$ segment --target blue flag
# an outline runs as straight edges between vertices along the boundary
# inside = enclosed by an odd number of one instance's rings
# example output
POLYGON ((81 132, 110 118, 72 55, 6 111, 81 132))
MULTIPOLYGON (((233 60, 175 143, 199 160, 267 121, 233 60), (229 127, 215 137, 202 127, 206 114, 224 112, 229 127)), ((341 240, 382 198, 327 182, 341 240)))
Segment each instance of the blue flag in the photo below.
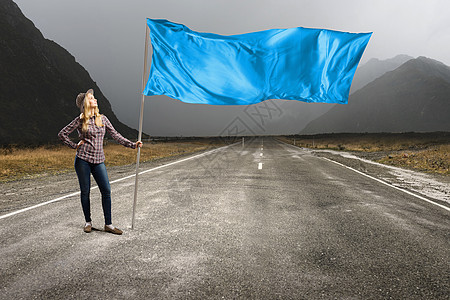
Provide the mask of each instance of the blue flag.
POLYGON ((245 105, 254 104, 269 99, 282 99, 315 102, 347 104, 351 83, 358 64, 372 33, 351 33, 320 29, 301 28, 274 29, 237 35, 226 36, 209 33, 195 32, 183 25, 164 20, 147 19, 153 51, 151 69, 143 95, 164 95, 189 103, 220 105, 245 105))

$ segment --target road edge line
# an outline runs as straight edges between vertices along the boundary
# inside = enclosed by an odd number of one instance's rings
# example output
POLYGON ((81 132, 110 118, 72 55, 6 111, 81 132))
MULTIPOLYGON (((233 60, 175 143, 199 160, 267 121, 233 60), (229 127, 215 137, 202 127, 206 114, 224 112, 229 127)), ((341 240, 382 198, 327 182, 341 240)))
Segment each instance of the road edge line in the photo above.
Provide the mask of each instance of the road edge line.
POLYGON ((350 167, 338 162, 324 157, 319 157, 322 159, 329 161, 346 168, 351 170, 359 174, 367 177, 378 182, 408 194, 427 202, 435 205, 448 211, 450 211, 450 208, 444 205, 440 204, 421 196, 399 187, 397 187, 389 183, 362 172, 350 167))
MULTIPOLYGON (((397 187, 389 183, 374 177, 362 172, 350 167, 336 161, 323 157, 319 157, 319 158, 327 160, 334 163, 351 170, 357 173, 367 177, 376 181, 383 184, 398 190, 413 196, 417 198, 427 202, 435 205, 448 211, 450 211, 450 208, 446 206, 433 201, 428 199, 424 197, 411 192, 405 189, 397 187)), ((284 141, 276 140, 284 144, 301 150, 302 148, 283 142, 284 141)))
MULTIPOLYGON (((20 213, 49 204, 60 201, 67 198, 81 194, 79 190, 78 192, 74 192, 70 194, 62 196, 58 198, 54 199, 41 203, 28 207, 15 211, 0 216, 0 220, 20 213)), ((143 171, 138 173, 139 175, 153 171, 158 169, 176 164, 182 162, 192 159, 207 155, 213 152, 230 147, 236 144, 241 143, 239 142, 213 149, 206 152, 202 153, 186 158, 156 167, 143 171)), ((127 176, 111 181, 110 180, 110 184, 111 184, 125 180, 137 176, 135 174, 127 176)), ((91 191, 99 187, 97 186, 93 186, 95 187, 91 187, 91 191)))

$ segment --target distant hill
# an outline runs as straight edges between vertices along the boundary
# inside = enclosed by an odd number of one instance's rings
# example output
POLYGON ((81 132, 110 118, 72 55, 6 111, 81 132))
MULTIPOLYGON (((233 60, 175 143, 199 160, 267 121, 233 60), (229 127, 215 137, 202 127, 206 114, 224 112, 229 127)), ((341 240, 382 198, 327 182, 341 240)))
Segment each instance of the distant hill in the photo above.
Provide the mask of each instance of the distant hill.
MULTIPOLYGON (((381 60, 374 58, 362 65, 358 66, 353 79, 350 94, 354 93, 356 91, 372 81, 390 71, 394 70, 405 62, 414 58, 410 56, 402 54, 386 60, 381 60)), ((335 104, 313 103, 303 103, 295 105, 295 110, 293 110, 289 113, 293 116, 294 122, 302 129, 306 127, 309 123, 327 112, 335 106, 335 104)))
POLYGON ((397 68, 403 64, 407 61, 414 58, 405 54, 401 54, 392 58, 384 60, 380 60, 376 58, 372 58, 366 63, 358 67, 355 73, 351 88, 350 93, 351 94, 388 72, 393 70, 397 68))
POLYGON ((115 115, 109 102, 87 72, 75 59, 70 53, 54 42, 45 38, 29 19, 24 16, 16 4, 10 0, 0 0, 0 132, 0 146, 11 143, 26 144, 39 144, 57 141, 57 134, 60 129, 71 121, 80 113, 75 104, 76 95, 93 87, 99 105, 100 111, 108 117, 119 132, 130 139, 136 139, 137 131, 121 123, 115 115))
POLYGON ((323 115, 308 124, 300 133, 304 134, 348 132, 409 132, 450 131, 450 68, 444 64, 435 60, 423 57, 409 60, 396 69, 385 74, 352 94, 347 105, 337 105, 323 115))

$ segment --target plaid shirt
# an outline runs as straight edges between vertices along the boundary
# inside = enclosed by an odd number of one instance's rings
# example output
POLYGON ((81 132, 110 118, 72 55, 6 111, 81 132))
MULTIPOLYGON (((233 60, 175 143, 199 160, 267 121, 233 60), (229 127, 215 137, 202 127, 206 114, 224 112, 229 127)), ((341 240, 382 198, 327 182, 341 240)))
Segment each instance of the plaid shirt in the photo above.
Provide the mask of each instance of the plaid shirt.
POLYGON ((95 117, 90 117, 88 129, 85 133, 82 130, 82 120, 78 117, 74 119, 71 123, 66 126, 59 132, 58 136, 65 144, 74 149, 77 149, 77 144, 71 141, 68 136, 72 132, 77 129, 79 137, 85 143, 79 147, 76 154, 79 158, 91 163, 98 164, 105 161, 105 157, 103 149, 103 141, 106 130, 108 131, 113 138, 115 140, 120 144, 134 149, 136 148, 136 144, 123 137, 121 134, 116 131, 106 116, 101 115, 103 126, 99 127, 95 125, 95 117))

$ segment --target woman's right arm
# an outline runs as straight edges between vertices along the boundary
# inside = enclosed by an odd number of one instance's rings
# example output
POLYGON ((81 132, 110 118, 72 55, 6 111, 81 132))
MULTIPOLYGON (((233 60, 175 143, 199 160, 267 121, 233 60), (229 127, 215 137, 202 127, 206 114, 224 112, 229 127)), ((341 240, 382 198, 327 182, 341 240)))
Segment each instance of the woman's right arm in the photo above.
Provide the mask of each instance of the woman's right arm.
POLYGON ((70 140, 68 136, 80 125, 80 117, 77 117, 70 123, 62 129, 61 130, 58 134, 58 137, 68 146, 74 149, 76 149, 78 145, 70 140))

